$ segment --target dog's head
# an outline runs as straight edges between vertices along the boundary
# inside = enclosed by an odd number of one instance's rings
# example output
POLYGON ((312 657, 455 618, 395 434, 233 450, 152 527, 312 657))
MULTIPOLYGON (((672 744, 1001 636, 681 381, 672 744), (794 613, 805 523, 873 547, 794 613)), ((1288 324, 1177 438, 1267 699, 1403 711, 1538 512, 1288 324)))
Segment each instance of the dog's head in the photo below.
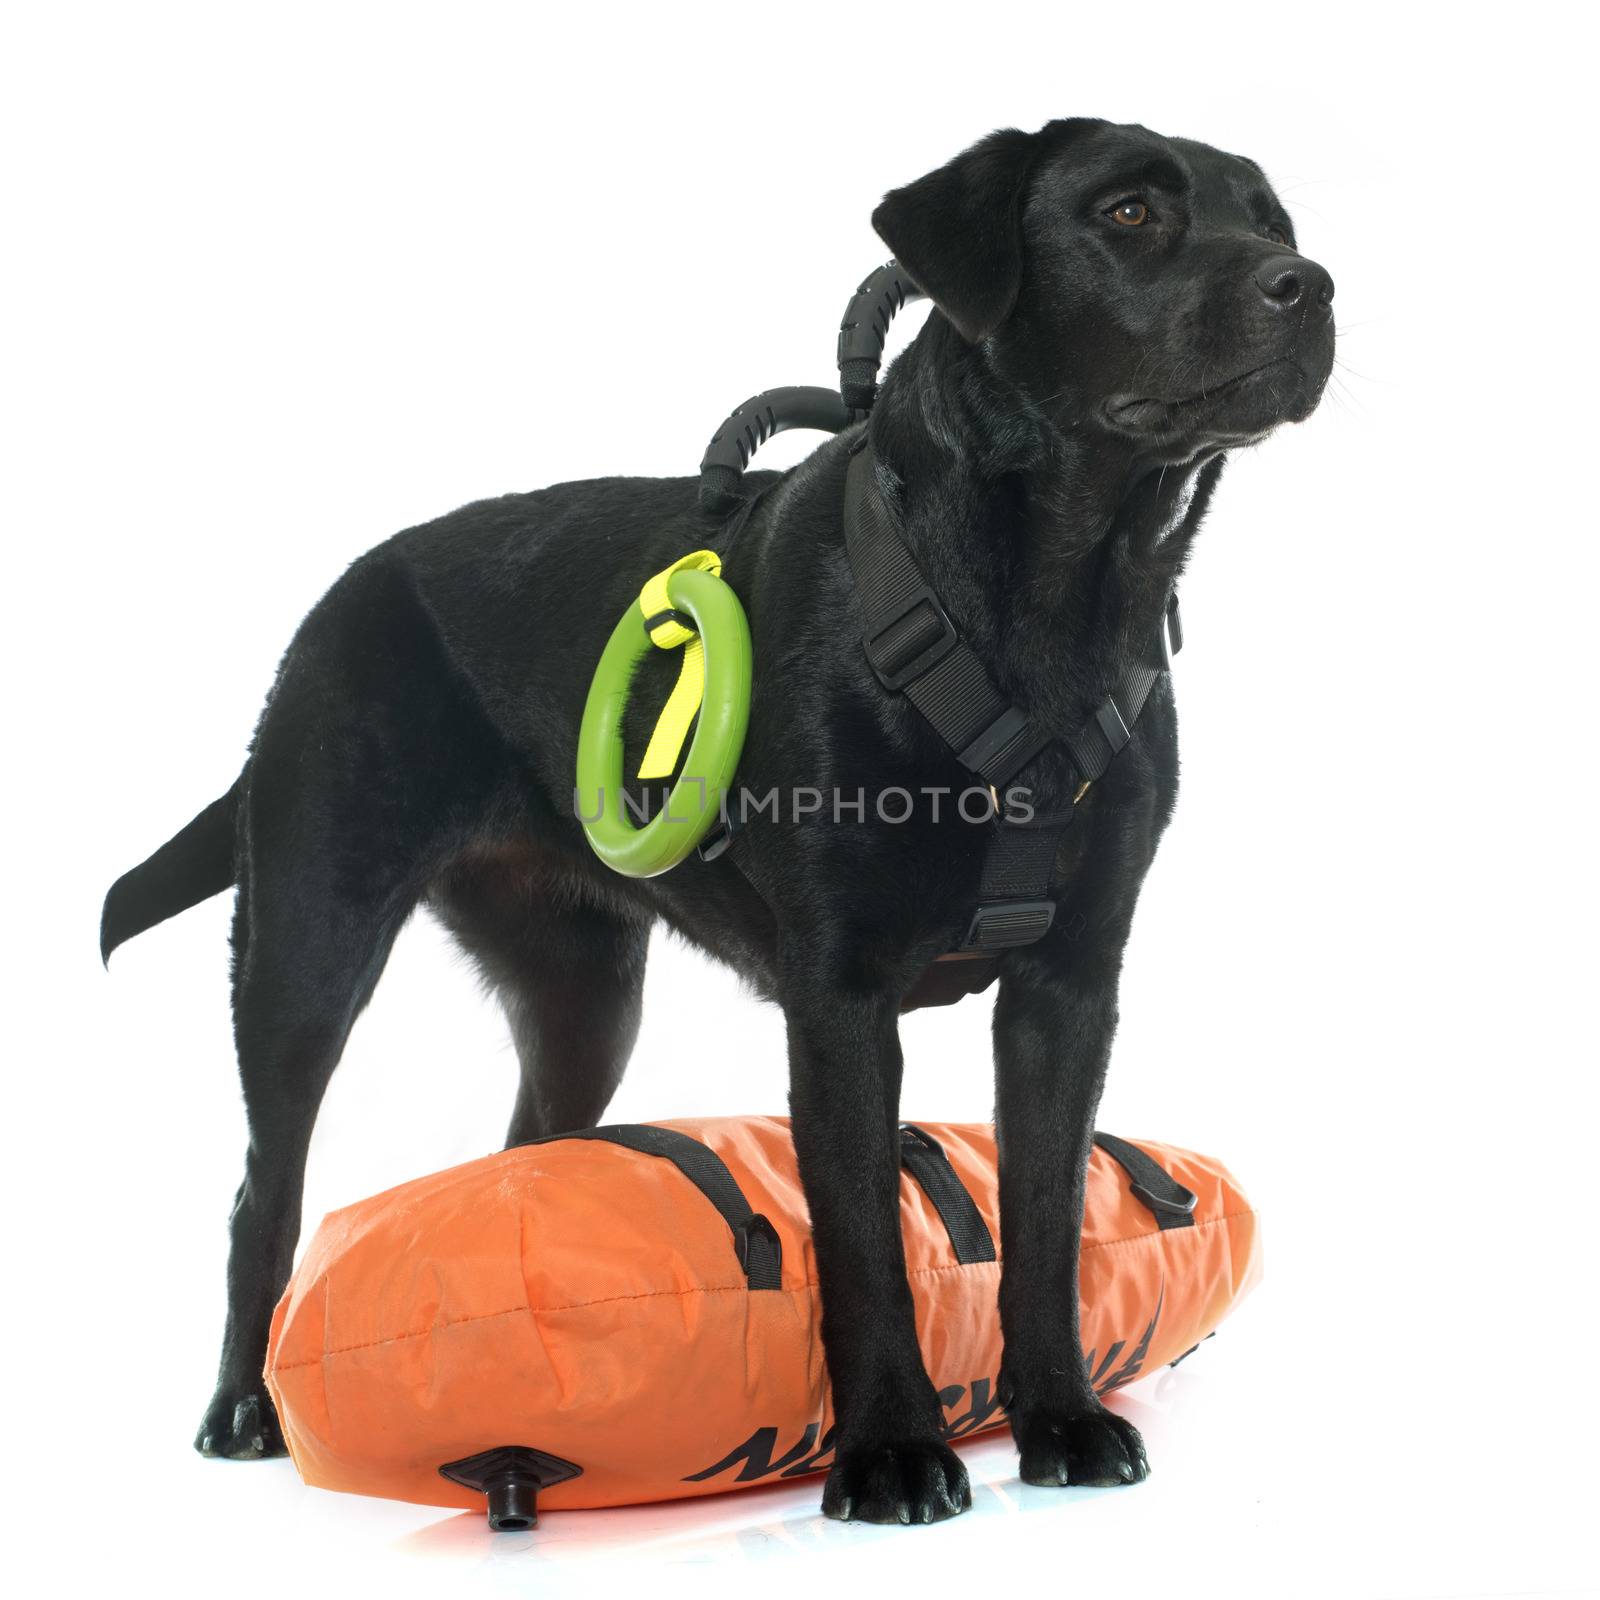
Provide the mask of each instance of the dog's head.
POLYGON ((872 219, 901 264, 966 340, 983 345, 996 367, 1059 426, 1100 431, 1151 457, 1183 459, 1209 449, 1254 442, 1285 421, 1301 421, 1315 409, 1331 371, 1334 339, 1332 277, 1297 251, 1292 223, 1258 165, 1205 145, 1093 119, 1051 122, 1037 133, 998 131, 935 172, 887 195, 872 219))

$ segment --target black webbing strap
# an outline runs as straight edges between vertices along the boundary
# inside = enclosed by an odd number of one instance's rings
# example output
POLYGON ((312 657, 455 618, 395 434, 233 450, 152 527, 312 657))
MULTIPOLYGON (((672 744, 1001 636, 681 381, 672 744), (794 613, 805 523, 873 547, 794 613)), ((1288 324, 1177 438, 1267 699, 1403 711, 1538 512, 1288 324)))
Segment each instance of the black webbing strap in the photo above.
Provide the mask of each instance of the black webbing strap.
POLYGON ((846 547, 864 613, 863 645, 870 666, 886 690, 903 692, 965 766, 987 784, 1001 787, 1034 756, 1046 741, 995 687, 977 656, 959 636, 896 529, 873 482, 875 456, 863 437, 848 468, 844 515, 846 547))
POLYGON ((901 1163, 933 1204, 948 1233, 958 1262, 963 1265, 997 1260, 993 1238, 972 1197, 955 1172, 941 1146, 929 1134, 911 1124, 902 1124, 899 1128, 901 1163))
POLYGON ((730 1227, 749 1290, 781 1289, 781 1241, 770 1222, 751 1208, 727 1166, 709 1146, 677 1130, 653 1125, 637 1124, 589 1128, 530 1141, 533 1145, 572 1139, 604 1141, 668 1161, 708 1199, 730 1227))
POLYGON ((1094 1143, 1111 1157, 1128 1174, 1132 1193, 1156 1216, 1160 1230, 1194 1226, 1193 1212, 1198 1201, 1195 1193, 1177 1182, 1158 1162, 1137 1146, 1118 1137, 1098 1132, 1094 1136, 1094 1143))

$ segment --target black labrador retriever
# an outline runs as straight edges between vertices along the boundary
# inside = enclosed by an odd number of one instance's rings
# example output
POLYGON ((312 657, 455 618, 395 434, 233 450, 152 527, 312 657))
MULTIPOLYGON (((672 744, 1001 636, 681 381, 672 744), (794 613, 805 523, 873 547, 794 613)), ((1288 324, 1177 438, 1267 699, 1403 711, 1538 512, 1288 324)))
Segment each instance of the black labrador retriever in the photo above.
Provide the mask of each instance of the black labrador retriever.
MULTIPOLYGON (((650 575, 726 530, 698 501, 696 480, 601 479, 475 504, 397 536, 357 560, 307 616, 286 653, 243 772, 232 789, 108 893, 102 950, 234 884, 233 1009, 251 1138, 230 1228, 229 1308, 218 1386, 196 1439, 202 1453, 247 1458, 283 1449, 261 1376, 269 1316, 292 1268, 308 1142, 321 1097, 400 928, 420 903, 442 917, 504 1000, 522 1070, 508 1142, 597 1124, 618 1085, 636 1035, 648 935, 658 918, 730 965, 787 1016, 793 1128, 814 1229, 838 1432, 822 1505, 834 1517, 927 1522, 960 1512, 971 1497, 918 1349, 898 1227, 898 1016, 928 963, 955 943, 977 897, 985 831, 952 814, 885 820, 872 805, 831 815, 796 806, 744 828, 728 860, 694 860, 649 881, 615 877, 589 851, 574 812, 575 740, 591 672, 610 630, 650 575)), ((998 686, 1053 736, 1080 728, 1157 625, 1230 449, 1315 409, 1333 363, 1332 279, 1296 251, 1291 220, 1254 162, 1137 127, 1077 119, 997 133, 881 202, 872 222, 935 309, 886 377, 868 426, 879 484, 924 575, 998 686)), ((1093 1123, 1116 1023, 1119 968, 1138 892, 1176 797, 1176 722, 1164 677, 1121 755, 1083 797, 1059 846, 1052 931, 1001 961, 993 1027, 1002 1160, 1004 1391, 1026 1481, 1047 1484, 1132 1483, 1148 1472, 1139 1434, 1093 1392, 1078 1340, 1078 1236, 1093 1123)), ((786 474, 751 474, 760 496, 724 572, 747 608, 758 657, 741 781, 750 790, 947 793, 963 776, 926 722, 869 670, 840 511, 854 428, 786 474)), ((1059 742, 1026 769, 1033 806, 1069 808, 1079 781, 1059 742)), ((677 669, 662 651, 637 684, 629 737, 643 736, 677 669)))

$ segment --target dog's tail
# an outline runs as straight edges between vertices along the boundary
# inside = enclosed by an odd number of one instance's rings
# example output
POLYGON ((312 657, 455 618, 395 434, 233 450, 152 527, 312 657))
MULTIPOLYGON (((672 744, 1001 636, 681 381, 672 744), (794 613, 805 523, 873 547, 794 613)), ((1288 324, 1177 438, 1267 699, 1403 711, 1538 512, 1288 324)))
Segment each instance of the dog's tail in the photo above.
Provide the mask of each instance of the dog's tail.
POLYGON ((236 881, 235 846, 241 777, 228 792, 205 808, 197 817, 143 862, 119 878, 107 893, 101 918, 100 945, 103 962, 124 942, 233 885, 236 881))

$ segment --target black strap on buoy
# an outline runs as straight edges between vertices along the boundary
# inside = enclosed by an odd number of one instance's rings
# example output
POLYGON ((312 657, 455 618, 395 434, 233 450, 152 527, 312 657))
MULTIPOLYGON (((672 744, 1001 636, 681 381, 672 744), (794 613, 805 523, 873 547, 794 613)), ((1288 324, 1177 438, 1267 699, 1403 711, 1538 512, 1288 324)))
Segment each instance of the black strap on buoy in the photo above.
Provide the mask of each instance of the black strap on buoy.
POLYGON ((1197 1204, 1196 1194, 1176 1181, 1159 1163, 1137 1146, 1118 1137, 1098 1132, 1094 1136, 1094 1143, 1111 1157, 1131 1179, 1131 1192, 1156 1216, 1160 1230, 1194 1226, 1193 1213, 1197 1204))
POLYGON ((752 1209, 724 1162, 708 1145, 677 1130, 654 1125, 636 1124, 591 1128, 554 1135, 528 1142, 537 1145, 571 1138, 604 1141, 670 1162, 709 1200, 729 1226, 750 1291, 781 1289, 782 1248, 779 1237, 769 1220, 752 1209))
POLYGON ((997 1257, 993 1238, 973 1198, 956 1173, 939 1143, 923 1130, 911 1124, 899 1126, 901 1163, 932 1202, 949 1236, 958 1264, 996 1261, 997 1257))
MULTIPOLYGON (((931 1200, 945 1227, 960 1264, 997 1260, 993 1237, 969 1191, 961 1181, 937 1140, 914 1124, 900 1124, 901 1163, 931 1200)), ((1108 1154, 1129 1177, 1131 1191, 1156 1218, 1161 1230, 1193 1226, 1197 1199, 1195 1193, 1177 1182, 1157 1161, 1136 1145, 1117 1136, 1096 1132, 1093 1142, 1108 1154)))

